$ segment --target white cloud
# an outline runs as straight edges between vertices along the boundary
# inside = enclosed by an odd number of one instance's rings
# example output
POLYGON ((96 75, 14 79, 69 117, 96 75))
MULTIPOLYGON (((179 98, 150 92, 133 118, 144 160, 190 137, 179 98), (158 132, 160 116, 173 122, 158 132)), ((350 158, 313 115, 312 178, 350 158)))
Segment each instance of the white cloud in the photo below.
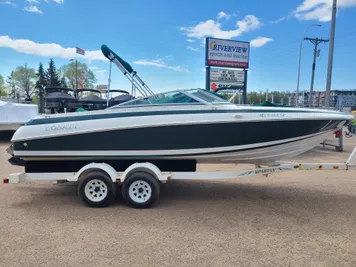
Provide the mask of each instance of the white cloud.
MULTIPOLYGON (((76 48, 64 48, 58 44, 52 43, 45 43, 41 44, 25 39, 13 39, 8 36, 0 36, 0 47, 10 48, 18 52, 35 55, 49 57, 56 57, 60 58, 69 59, 76 57, 76 48)), ((93 50, 91 51, 86 51, 84 56, 77 54, 78 58, 83 58, 89 60, 89 61, 98 60, 106 61, 107 60, 102 54, 101 50, 93 50)))
POLYGON ((282 17, 276 20, 273 20, 268 23, 274 24, 277 24, 287 19, 289 17, 285 16, 287 17, 282 17))
POLYGON ((96 70, 100 68, 96 66, 95 66, 90 66, 88 67, 92 70, 96 70))
POLYGON ((12 5, 10 6, 14 7, 18 6, 14 3, 10 1, 4 1, 0 2, 0 4, 12 5))
POLYGON ((244 19, 236 22, 236 29, 232 30, 221 30, 221 23, 213 20, 208 20, 191 27, 180 27, 179 29, 183 31, 187 37, 201 39, 205 37, 210 36, 217 38, 229 39, 235 37, 239 36, 244 33, 259 28, 262 24, 256 16, 252 15, 247 15, 244 19))
POLYGON ((221 19, 226 18, 224 19, 229 20, 231 17, 232 16, 222 11, 221 11, 217 14, 217 18, 218 20, 221 19))
POLYGON ((108 71, 106 70, 98 70, 96 71, 95 72, 102 75, 108 71))
POLYGON ((49 3, 54 2, 58 4, 63 4, 64 2, 64 0, 43 0, 47 3, 49 3))
POLYGON ((200 50, 191 46, 188 46, 187 49, 189 50, 198 52, 200 50))
POLYGON ((36 6, 26 6, 24 9, 25 11, 35 13, 43 14, 43 11, 39 10, 36 6))
POLYGON ((138 60, 133 63, 139 65, 149 66, 149 65, 162 68, 162 67, 166 67, 166 66, 161 59, 155 60, 146 60, 140 59, 142 60, 138 60))
POLYGON ((36 0, 25 0, 28 2, 32 4, 37 3, 37 4, 40 3, 36 0))
MULTIPOLYGON (((331 21, 332 5, 332 0, 304 0, 302 4, 297 7, 292 13, 298 20, 318 20, 322 22, 331 21)), ((345 8, 356 6, 356 0, 338 0, 338 9, 345 8)))
POLYGON ((174 58, 173 55, 168 55, 164 57, 168 59, 171 60, 174 58))
POLYGON ((171 69, 175 71, 183 71, 188 72, 188 70, 183 68, 180 66, 170 66, 164 63, 162 59, 152 60, 146 60, 143 59, 135 61, 132 63, 139 65, 150 66, 154 66, 160 68, 164 68, 171 69))
POLYGON ((258 37, 256 38, 252 40, 251 39, 250 46, 256 48, 263 46, 268 43, 274 40, 272 38, 264 37, 258 37))
POLYGON ((191 39, 187 39, 186 41, 191 43, 195 42, 195 41, 191 39))

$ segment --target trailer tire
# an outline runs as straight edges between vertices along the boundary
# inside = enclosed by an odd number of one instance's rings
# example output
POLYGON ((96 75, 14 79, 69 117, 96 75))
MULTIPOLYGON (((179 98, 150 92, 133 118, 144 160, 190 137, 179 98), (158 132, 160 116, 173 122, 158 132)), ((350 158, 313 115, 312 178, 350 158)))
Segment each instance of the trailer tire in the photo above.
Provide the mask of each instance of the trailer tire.
POLYGON ((129 205, 135 208, 148 208, 152 206, 158 200, 160 192, 160 187, 158 181, 150 174, 146 172, 135 172, 128 177, 123 183, 121 188, 122 196, 125 202, 129 205))
POLYGON ((106 207, 110 205, 116 196, 116 186, 107 174, 101 171, 91 171, 84 177, 79 181, 78 189, 78 193, 82 200, 87 206, 94 207, 106 207))

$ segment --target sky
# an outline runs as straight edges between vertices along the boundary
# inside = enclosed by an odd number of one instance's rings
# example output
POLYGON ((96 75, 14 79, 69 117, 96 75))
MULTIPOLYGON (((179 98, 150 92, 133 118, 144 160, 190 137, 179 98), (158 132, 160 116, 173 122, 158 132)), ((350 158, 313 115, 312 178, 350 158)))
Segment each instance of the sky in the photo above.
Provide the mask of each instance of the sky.
MULTIPOLYGON (((40 61, 46 66, 50 58, 54 58, 57 68, 76 57, 75 50, 76 45, 86 51, 86 56, 78 56, 78 60, 87 63, 96 75, 99 84, 108 84, 109 61, 101 54, 100 47, 104 43, 130 64, 147 84, 156 92, 178 89, 205 87, 205 37, 212 37, 251 42, 250 61, 248 76, 248 91, 272 90, 295 91, 296 87, 300 40, 305 29, 312 24, 322 25, 310 27, 304 36, 329 39, 332 0, 251 0, 247 1, 227 0, 201 0, 197 1, 151 0, 122 1, 114 0, 89 1, 77 0, 0 0, 0 73, 6 78, 15 67, 27 63, 29 67, 37 68, 40 61)), ((356 0, 338 0, 332 86, 333 89, 356 89, 356 53, 355 49, 356 35, 356 0)), ((303 40, 301 79, 300 90, 309 90, 313 55, 313 44, 303 40)), ((329 43, 319 45, 320 53, 316 65, 315 90, 325 90, 329 43)), ((112 89, 130 89, 130 84, 114 65, 112 76, 112 89)))

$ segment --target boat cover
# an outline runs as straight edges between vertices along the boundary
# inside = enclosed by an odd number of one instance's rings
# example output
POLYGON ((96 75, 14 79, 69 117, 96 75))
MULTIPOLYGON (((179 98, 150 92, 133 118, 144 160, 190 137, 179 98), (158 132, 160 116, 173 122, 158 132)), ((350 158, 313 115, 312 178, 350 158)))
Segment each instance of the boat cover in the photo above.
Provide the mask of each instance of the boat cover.
POLYGON ((90 95, 83 97, 79 99, 79 102, 88 103, 106 103, 106 100, 96 95, 90 95))
POLYGON ((129 101, 133 99, 134 99, 136 98, 128 94, 123 94, 118 96, 117 96, 110 99, 110 106, 111 106, 123 103, 129 101))
POLYGON ((69 94, 62 92, 53 92, 55 93, 50 93, 45 97, 46 101, 57 102, 61 101, 74 102, 78 101, 77 99, 69 94))
POLYGON ((8 102, 0 101, 0 125, 13 124, 24 124, 38 115, 38 106, 34 104, 24 104, 8 102))
POLYGON ((109 56, 110 56, 111 53, 123 66, 129 73, 132 73, 134 71, 130 64, 125 61, 114 52, 108 47, 106 45, 102 45, 101 48, 102 52, 106 58, 107 57, 110 61, 111 60, 109 56))

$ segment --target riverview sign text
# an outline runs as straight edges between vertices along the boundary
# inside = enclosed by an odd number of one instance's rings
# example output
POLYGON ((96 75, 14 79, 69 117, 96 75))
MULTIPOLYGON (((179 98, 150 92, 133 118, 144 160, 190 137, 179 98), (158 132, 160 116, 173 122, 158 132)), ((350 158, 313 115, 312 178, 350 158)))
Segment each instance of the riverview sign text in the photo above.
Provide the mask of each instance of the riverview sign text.
POLYGON ((248 42, 235 41, 231 40, 227 40, 212 38, 206 38, 206 66, 219 66, 223 67, 244 68, 249 68, 249 54, 250 46, 248 42))

